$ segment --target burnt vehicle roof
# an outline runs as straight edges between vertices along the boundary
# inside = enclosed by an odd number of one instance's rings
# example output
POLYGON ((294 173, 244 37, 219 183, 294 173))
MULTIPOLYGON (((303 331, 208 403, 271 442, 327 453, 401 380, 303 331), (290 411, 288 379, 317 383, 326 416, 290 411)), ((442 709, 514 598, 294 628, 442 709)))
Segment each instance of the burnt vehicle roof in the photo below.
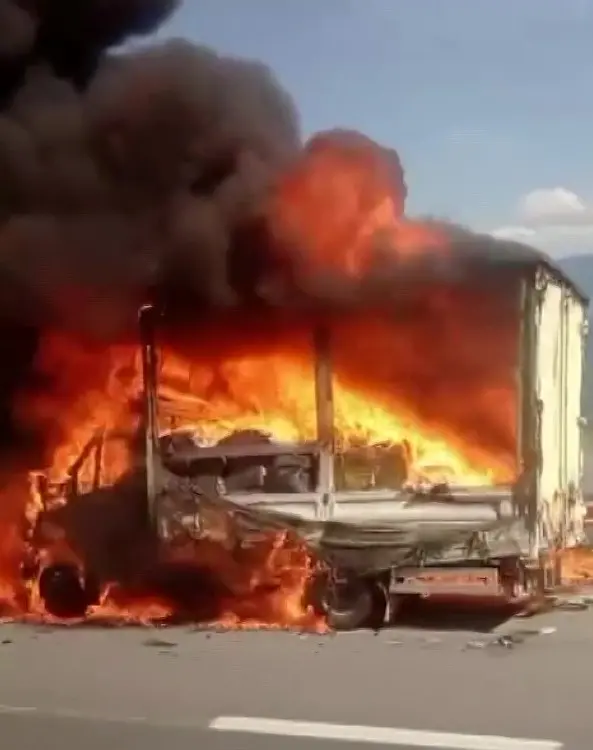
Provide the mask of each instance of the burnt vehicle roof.
POLYGON ((584 304, 588 306, 590 302, 590 297, 578 283, 558 265, 550 258, 541 258, 538 266, 543 267, 559 280, 565 283, 584 304))
POLYGON ((461 229, 454 237, 455 243, 462 254, 467 253, 467 260, 471 265, 473 257, 477 264, 487 273, 495 268, 510 273, 516 272, 521 275, 535 273, 539 268, 544 269, 560 282, 569 287, 582 303, 588 306, 590 298, 583 288, 546 253, 528 244, 510 240, 504 240, 491 236, 471 233, 461 229))

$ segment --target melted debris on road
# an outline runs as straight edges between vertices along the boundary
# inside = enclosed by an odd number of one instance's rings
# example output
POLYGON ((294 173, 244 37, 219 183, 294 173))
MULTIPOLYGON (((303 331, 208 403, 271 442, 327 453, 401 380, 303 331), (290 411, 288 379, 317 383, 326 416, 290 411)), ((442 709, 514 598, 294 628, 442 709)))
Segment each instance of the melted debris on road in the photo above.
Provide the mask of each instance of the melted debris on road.
POLYGON ((486 639, 475 639, 468 641, 463 650, 476 650, 494 647, 505 649, 512 649, 517 646, 534 637, 544 635, 549 635, 556 632, 556 628, 550 626, 534 629, 522 629, 499 635, 486 639))

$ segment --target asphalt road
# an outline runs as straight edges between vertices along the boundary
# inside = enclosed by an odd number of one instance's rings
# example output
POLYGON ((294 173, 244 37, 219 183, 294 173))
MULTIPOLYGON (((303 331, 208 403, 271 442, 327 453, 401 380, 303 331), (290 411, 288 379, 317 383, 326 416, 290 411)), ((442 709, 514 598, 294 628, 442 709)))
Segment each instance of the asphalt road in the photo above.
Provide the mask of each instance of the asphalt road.
POLYGON ((158 630, 112 629, 48 629, 9 625, 0 627, 0 734, 3 746, 15 750, 53 746, 64 749, 101 750, 105 748, 203 750, 326 750, 339 746, 362 750, 371 742, 384 746, 454 748, 469 750, 586 750, 591 746, 593 687, 593 612, 558 612, 527 620, 515 620, 501 626, 495 636, 461 631, 395 629, 375 635, 365 632, 326 637, 275 632, 205 633, 179 629, 158 630), (515 634, 515 642, 496 639, 500 633, 515 634), (541 629, 539 634, 520 632, 541 629), (526 745, 523 739, 540 740, 526 745))

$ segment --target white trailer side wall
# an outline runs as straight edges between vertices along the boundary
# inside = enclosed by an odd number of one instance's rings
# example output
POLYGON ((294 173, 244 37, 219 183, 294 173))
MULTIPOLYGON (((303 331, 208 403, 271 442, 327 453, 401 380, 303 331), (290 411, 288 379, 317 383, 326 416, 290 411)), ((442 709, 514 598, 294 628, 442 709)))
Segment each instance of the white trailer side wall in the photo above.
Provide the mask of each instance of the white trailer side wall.
POLYGON ((583 540, 585 509, 581 490, 583 465, 581 438, 581 392, 582 388, 586 307, 567 285, 551 277, 542 278, 540 303, 537 308, 536 385, 540 418, 539 431, 541 458, 537 492, 538 514, 537 545, 539 549, 557 545, 564 547, 574 545, 583 540))

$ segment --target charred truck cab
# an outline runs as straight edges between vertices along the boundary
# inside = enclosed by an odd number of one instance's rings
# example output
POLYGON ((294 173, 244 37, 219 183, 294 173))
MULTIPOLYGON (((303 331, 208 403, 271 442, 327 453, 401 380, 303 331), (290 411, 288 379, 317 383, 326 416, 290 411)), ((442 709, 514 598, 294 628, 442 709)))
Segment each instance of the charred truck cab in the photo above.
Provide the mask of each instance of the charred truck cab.
POLYGON ((585 508, 581 491, 581 398, 588 301, 568 278, 547 262, 516 265, 506 272, 505 292, 516 298, 517 354, 517 480, 504 486, 412 486, 403 481, 398 489, 347 489, 340 471, 346 457, 335 448, 332 373, 332 341, 327 330, 312 331, 318 439, 307 443, 280 443, 267 439, 222 441, 213 448, 186 443, 178 448, 158 434, 157 322, 155 309, 148 306, 140 311, 145 399, 146 494, 150 519, 161 547, 166 550, 177 539, 191 537, 198 543, 224 524, 240 546, 268 531, 288 530, 302 539, 322 565, 310 585, 311 603, 326 614, 331 626, 344 629, 393 618, 403 597, 436 594, 493 596, 515 601, 558 583, 561 575, 556 552, 579 544, 584 538, 585 508), (248 490, 234 487, 227 468, 240 461, 243 471, 252 471, 260 477, 248 490), (172 475, 189 479, 189 493, 183 503, 167 490, 172 475))

